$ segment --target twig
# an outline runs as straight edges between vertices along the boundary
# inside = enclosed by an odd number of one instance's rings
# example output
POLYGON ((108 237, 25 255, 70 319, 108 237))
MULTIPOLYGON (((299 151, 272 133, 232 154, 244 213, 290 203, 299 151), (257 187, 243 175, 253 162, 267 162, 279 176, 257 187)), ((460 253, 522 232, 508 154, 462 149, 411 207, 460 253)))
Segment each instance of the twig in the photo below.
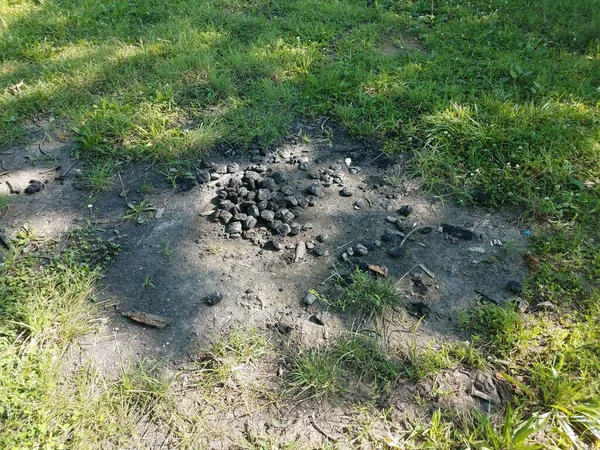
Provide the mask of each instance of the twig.
POLYGON ((126 200, 127 200, 127 191, 126 191, 121 177, 120 172, 117 172, 118 177, 121 185, 122 189, 121 193, 126 200))
POLYGON ((76 160, 62 173, 62 175, 63 177, 67 175, 70 170, 80 161, 76 160))
POLYGON ((371 161, 373 162, 379 158, 384 155, 384 152, 382 152, 371 161))
POLYGON ((427 275, 433 279, 437 278, 436 277, 435 274, 428 269, 424 264, 419 264, 419 266, 427 275))
POLYGON ((156 161, 155 159, 149 166, 144 169, 144 171, 148 172, 147 171, 149 170, 155 165, 156 161))
POLYGON ((394 285, 395 288, 400 282, 401 281, 406 277, 417 267, 418 267, 418 264, 416 264, 399 279, 397 281, 394 285))
POLYGON ((345 247, 352 243, 354 241, 353 240, 349 241, 349 242, 338 247, 335 249, 340 249, 345 247))
POLYGON ((314 428, 325 437, 329 440, 335 442, 339 439, 333 437, 326 432, 317 424, 315 420, 314 415, 311 415, 310 420, 311 423, 314 428))
POLYGON ((370 208, 371 206, 372 208, 372 203, 370 199, 368 197, 364 197, 367 202, 368 202, 370 208))
POLYGON ((38 148, 40 152, 41 153, 46 156, 50 158, 51 156, 42 149, 42 145, 44 142, 46 138, 46 134, 45 133, 42 139, 38 144, 38 148))
POLYGON ((53 171, 57 171, 61 169, 61 167, 60 165, 53 168, 43 171, 39 172, 39 174, 45 174, 53 171))
POLYGON ((9 181, 5 181, 5 182, 9 189, 9 193, 12 194, 17 194, 20 192, 17 190, 15 190, 11 183, 9 181))
POLYGON ((416 232, 424 228, 425 227, 419 227, 415 228, 408 233, 407 234, 399 245, 400 248, 402 248, 405 243, 410 236, 416 232))

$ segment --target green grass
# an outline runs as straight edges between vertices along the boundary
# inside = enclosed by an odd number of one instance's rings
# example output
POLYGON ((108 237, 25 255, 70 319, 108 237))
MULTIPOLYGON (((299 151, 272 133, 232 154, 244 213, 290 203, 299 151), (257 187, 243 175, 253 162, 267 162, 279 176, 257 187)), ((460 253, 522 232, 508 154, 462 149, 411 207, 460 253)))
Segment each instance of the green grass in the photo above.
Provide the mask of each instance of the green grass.
POLYGON ((11 204, 9 197, 5 195, 0 195, 0 213, 5 210, 9 208, 11 204))
POLYGON ((331 299, 319 296, 322 301, 329 306, 340 309, 342 311, 349 311, 369 317, 378 317, 390 309, 400 305, 401 298, 394 284, 393 280, 372 275, 368 272, 357 269, 346 279, 340 277, 336 280, 344 287, 343 293, 331 299))
POLYGON ((112 185, 112 179, 114 172, 113 164, 108 163, 103 164, 98 164, 94 166, 88 171, 86 172, 84 177, 85 179, 84 184, 94 190, 102 192, 108 191, 112 185))
POLYGON ((511 350, 518 342, 521 325, 521 318, 515 310, 514 305, 510 304, 503 306, 492 304, 477 305, 470 310, 461 312, 460 319, 461 327, 474 332, 476 338, 496 351, 501 355, 511 350))
POLYGON ((296 398, 305 399, 334 398, 340 396, 346 389, 343 379, 344 375, 340 361, 332 352, 325 350, 316 349, 303 352, 293 358, 289 381, 290 390, 296 398))
MULTIPOLYGON (((514 431, 551 412, 542 434, 528 435, 529 444, 542 439, 543 445, 572 449, 574 438, 593 443, 597 413, 592 401, 598 397, 600 318, 598 226, 600 165, 600 9, 599 0, 473 0, 385 0, 372 2, 360 0, 177 1, 0 0, 0 148, 27 140, 27 123, 34 118, 55 116, 47 132, 73 139, 75 153, 92 167, 85 181, 96 191, 110 188, 115 162, 154 158, 174 185, 189 176, 190 162, 220 142, 244 148, 254 141, 267 146, 282 141, 296 120, 328 116, 356 137, 392 153, 410 153, 411 170, 433 190, 453 194, 459 202, 483 201, 489 207, 521 207, 525 216, 541 220, 533 228, 532 254, 536 261, 523 293, 532 307, 546 300, 559 307, 557 312, 520 313, 496 306, 479 307, 463 313, 463 326, 473 334, 472 345, 415 351, 396 360, 377 342, 351 336, 328 351, 302 353, 291 365, 295 387, 311 397, 335 397, 346 385, 334 380, 346 373, 385 385, 400 376, 417 379, 460 365, 501 370, 513 381, 515 411, 502 419, 505 427, 479 415, 469 421, 439 413, 390 438, 402 448, 516 448, 514 431), (406 42, 411 36, 419 38, 419 49, 382 52, 385 42, 406 42), (20 94, 8 89, 23 80, 20 94)), ((87 299, 102 266, 119 251, 84 232, 71 236, 69 245, 46 243, 49 259, 36 257, 41 237, 30 229, 12 236, 16 249, 5 254, 0 276, 0 443, 2 447, 93 448, 106 441, 117 447, 137 446, 133 418, 141 406, 166 402, 165 385, 140 367, 126 390, 85 369, 60 382, 61 361, 71 339, 88 329, 95 313, 87 299), (128 396, 138 384, 153 395, 139 399, 128 396)), ((357 273, 335 306, 354 314, 377 316, 399 303, 391 284, 357 273)), ((216 354, 223 381, 252 361, 253 351, 231 344, 234 350, 216 354)), ((131 205, 126 218, 142 223, 150 212, 148 204, 131 205)), ((184 444, 188 420, 174 425, 184 444)), ((7 199, 0 196, 0 212, 8 206, 7 199)))

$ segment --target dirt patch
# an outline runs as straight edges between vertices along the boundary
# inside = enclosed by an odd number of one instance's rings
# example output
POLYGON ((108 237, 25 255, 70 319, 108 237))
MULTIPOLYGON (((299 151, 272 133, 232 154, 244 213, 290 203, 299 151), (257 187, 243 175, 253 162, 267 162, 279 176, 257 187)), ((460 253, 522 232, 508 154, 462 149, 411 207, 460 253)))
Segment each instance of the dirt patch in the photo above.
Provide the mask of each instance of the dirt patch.
POLYGON ((385 36, 382 41, 381 52, 383 56, 396 56, 413 53, 425 54, 425 49, 418 37, 419 36, 404 34, 399 36, 393 35, 385 36))
MULTIPOLYGON (((97 296, 108 304, 97 331, 81 339, 73 362, 76 367, 89 361, 108 374, 117 374, 128 359, 165 358, 178 368, 197 361, 203 349, 217 337, 239 326, 255 326, 274 336, 274 340, 289 350, 329 345, 341 332, 352 329, 355 317, 328 308, 318 301, 308 306, 302 301, 312 288, 327 297, 340 289, 332 280, 333 273, 345 276, 360 265, 384 267, 404 299, 404 308, 385 318, 390 347, 434 347, 439 343, 466 339, 457 329, 457 312, 475 304, 483 296, 500 304, 514 297, 506 283, 522 281, 527 272, 520 255, 528 247, 512 213, 494 213, 480 208, 462 208, 423 193, 418 180, 408 179, 402 158, 394 159, 368 150, 336 130, 333 142, 320 136, 320 124, 302 127, 311 137, 310 143, 295 138, 271 152, 256 148, 252 154, 219 156, 203 163, 212 180, 187 185, 185 191, 169 188, 163 176, 139 164, 124 169, 111 191, 99 197, 76 189, 76 169, 60 178, 60 170, 48 172, 48 179, 40 173, 58 165, 70 167, 67 144, 55 145, 56 162, 32 168, 23 156, 36 151, 33 144, 7 168, 16 185, 26 185, 30 178, 43 179, 45 188, 33 195, 11 195, 14 206, 2 214, 2 226, 13 232, 27 222, 57 237, 79 218, 89 218, 102 237, 121 243, 123 250, 100 283, 97 296), (320 187, 313 206, 293 206, 293 222, 298 222, 297 233, 280 233, 271 221, 258 220, 250 233, 239 233, 223 221, 219 197, 232 179, 242 180, 260 164, 261 178, 280 178, 272 193, 288 186, 289 194, 305 199, 320 187), (140 325, 121 314, 133 310, 162 316, 171 323, 163 329, 140 325), (134 209, 144 201, 145 208, 134 209)), ((449 372, 432 385, 411 383, 399 385, 382 403, 400 412, 418 408, 413 401, 416 393, 439 406, 463 410, 480 404, 487 394, 486 405, 498 400, 494 387, 475 387, 477 379, 484 384, 488 375, 467 374, 449 372), (437 397, 435 392, 453 393, 437 397)), ((298 408, 284 414, 291 425, 281 431, 311 427, 308 446, 327 439, 298 408)), ((344 415, 343 409, 317 410, 317 414, 331 418, 335 430, 335 417, 344 415)), ((249 422, 237 421, 236 433, 242 436, 249 422)), ((234 181, 236 196, 241 185, 234 181)), ((319 426, 329 430, 329 421, 319 426)))

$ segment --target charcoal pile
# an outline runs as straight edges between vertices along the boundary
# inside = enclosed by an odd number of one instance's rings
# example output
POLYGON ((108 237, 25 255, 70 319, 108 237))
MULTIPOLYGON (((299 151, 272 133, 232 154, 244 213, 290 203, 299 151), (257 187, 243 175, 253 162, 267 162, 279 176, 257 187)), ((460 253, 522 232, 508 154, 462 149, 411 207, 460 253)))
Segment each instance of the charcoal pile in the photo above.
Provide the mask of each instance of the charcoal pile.
MULTIPOLYGON (((277 242, 288 236, 295 236, 303 230, 311 229, 313 225, 301 223, 300 218, 306 208, 313 206, 325 195, 323 186, 316 182, 308 183, 302 190, 289 184, 289 176, 286 172, 269 170, 263 165, 255 165, 242 172, 229 170, 222 171, 220 166, 213 166, 211 176, 218 170, 232 175, 216 193, 216 217, 225 227, 225 234, 230 238, 246 238, 258 245, 263 245, 268 239, 275 238, 272 242, 277 242)), ((342 177, 337 177, 340 182, 342 177)))

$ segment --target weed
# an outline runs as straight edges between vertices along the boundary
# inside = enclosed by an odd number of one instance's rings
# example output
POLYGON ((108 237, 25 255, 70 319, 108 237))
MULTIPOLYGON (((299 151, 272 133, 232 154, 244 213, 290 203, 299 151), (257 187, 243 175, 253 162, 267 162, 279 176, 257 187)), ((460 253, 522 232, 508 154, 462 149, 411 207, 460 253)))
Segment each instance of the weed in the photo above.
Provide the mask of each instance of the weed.
POLYGON ((370 317, 377 316, 381 316, 388 308, 392 308, 400 304, 401 298, 392 280, 373 276, 369 273, 356 269, 347 280, 340 277, 338 281, 345 286, 343 295, 333 301, 322 297, 320 299, 330 306, 341 309, 342 311, 351 310, 370 317))
POLYGON ((330 352, 324 350, 314 349, 313 350, 305 351, 294 357, 291 363, 290 382, 291 391, 299 398, 334 398, 342 394, 345 390, 345 385, 341 361, 330 352))
POLYGON ((138 190, 141 194, 146 195, 152 194, 155 190, 154 186, 150 183, 146 181, 144 181, 139 185, 138 190))
POLYGON ((211 255, 217 255, 221 254, 224 250, 225 249, 221 246, 217 245, 211 245, 213 244, 209 245, 206 248, 207 253, 211 255))
POLYGON ((497 429, 492 423, 489 416, 477 411, 472 412, 473 423, 468 426, 468 428, 473 428, 471 435, 467 439, 469 445, 479 449, 500 450, 541 449, 544 447, 539 443, 530 442, 526 444, 530 437, 545 428, 549 420, 549 414, 534 414, 526 420, 522 420, 521 417, 514 412, 512 406, 508 404, 506 410, 504 421, 501 429, 497 429))
POLYGON ((112 178, 114 175, 114 166, 108 162, 104 164, 99 164, 92 167, 92 169, 87 172, 85 176, 85 184, 95 190, 103 192, 109 190, 112 184, 112 178))
POLYGON ((210 356, 199 364, 199 368, 210 385, 217 383, 224 383, 233 378, 243 378, 249 385, 258 380, 251 381, 253 376, 250 367, 259 363, 261 359, 269 355, 271 348, 264 335, 255 328, 245 327, 234 328, 226 337, 216 339, 208 353, 210 356))
POLYGON ((153 282, 153 277, 150 275, 146 275, 146 276, 142 284, 142 287, 145 289, 154 288, 155 286, 153 282))
POLYGON ((491 304, 483 304, 475 307, 467 311, 463 311, 460 316, 460 321, 462 328, 476 332, 473 339, 487 339, 497 352, 502 354, 512 349, 518 342, 520 334, 521 324, 521 318, 512 305, 502 306, 491 304))
POLYGON ((124 217, 124 220, 129 220, 134 222, 138 224, 142 224, 146 222, 148 216, 148 212, 154 211, 154 209, 144 198, 139 204, 127 203, 128 210, 124 217))
POLYGON ((11 203, 9 197, 5 195, 0 194, 0 213, 4 211, 10 207, 11 203))
POLYGON ((392 382, 398 378, 400 371, 398 364, 388 358, 381 345, 375 338, 371 338, 362 334, 352 333, 347 336, 343 336, 337 340, 334 348, 333 353, 351 371, 362 377, 375 380, 379 382, 388 383, 392 382))
POLYGON ((168 240, 164 239, 162 240, 161 241, 161 254, 166 257, 169 261, 170 262, 172 262, 173 253, 174 253, 173 249, 170 247, 170 243, 168 240))

